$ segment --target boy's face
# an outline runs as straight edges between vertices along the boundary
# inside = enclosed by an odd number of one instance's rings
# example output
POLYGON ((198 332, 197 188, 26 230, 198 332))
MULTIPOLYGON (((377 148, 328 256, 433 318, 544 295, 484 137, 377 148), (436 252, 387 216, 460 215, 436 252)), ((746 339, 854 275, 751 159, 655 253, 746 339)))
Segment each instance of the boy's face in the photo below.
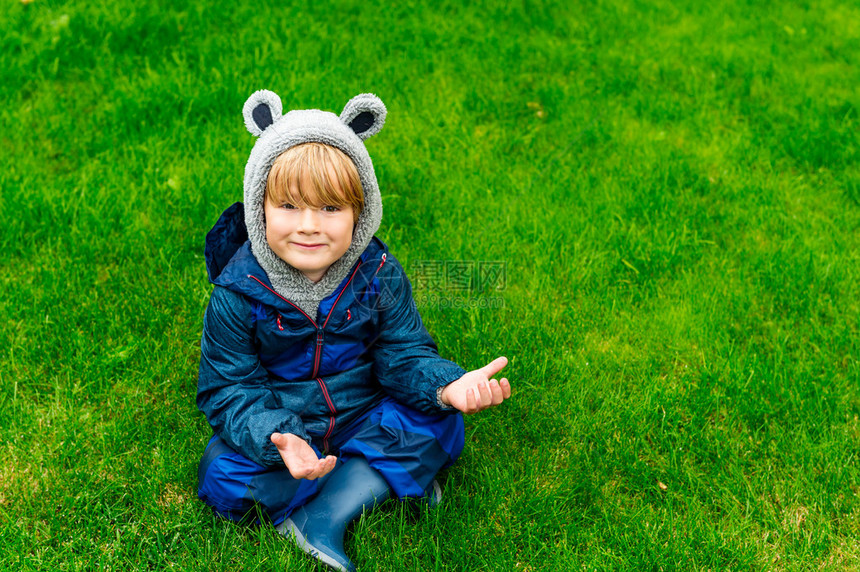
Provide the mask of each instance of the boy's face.
POLYGON ((291 203, 275 204, 267 199, 264 206, 266 221, 266 238, 271 249, 284 261, 300 271, 313 282, 319 281, 331 265, 345 254, 351 244, 354 226, 353 208, 351 206, 327 205, 320 207, 300 207, 291 203))

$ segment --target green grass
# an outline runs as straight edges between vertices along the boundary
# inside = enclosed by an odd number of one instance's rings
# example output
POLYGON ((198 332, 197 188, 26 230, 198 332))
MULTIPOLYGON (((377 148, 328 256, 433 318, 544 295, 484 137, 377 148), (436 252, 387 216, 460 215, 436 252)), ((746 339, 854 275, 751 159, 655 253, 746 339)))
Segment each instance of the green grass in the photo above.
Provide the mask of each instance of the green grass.
POLYGON ((196 464, 210 430, 194 404, 201 318, 210 291, 202 260, 203 237, 222 209, 241 197, 242 172, 253 141, 244 128, 240 108, 253 89, 278 91, 287 107, 338 110, 357 92, 376 92, 390 108, 385 130, 369 141, 386 208, 380 233, 410 273, 419 260, 504 261, 508 275, 504 290, 470 292, 471 308, 425 304, 421 310, 444 355, 473 368, 504 352, 516 395, 505 407, 467 419, 467 447, 459 463, 444 474, 445 505, 418 518, 392 502, 361 520, 347 546, 364 570, 745 570, 860 569, 860 392, 860 116, 860 10, 847 2, 525 2, 417 4, 244 2, 189 6, 165 2, 8 2, 0 4, 0 280, 0 570, 81 570, 106 569, 313 570, 313 563, 268 528, 235 526, 213 518, 196 496, 196 464))

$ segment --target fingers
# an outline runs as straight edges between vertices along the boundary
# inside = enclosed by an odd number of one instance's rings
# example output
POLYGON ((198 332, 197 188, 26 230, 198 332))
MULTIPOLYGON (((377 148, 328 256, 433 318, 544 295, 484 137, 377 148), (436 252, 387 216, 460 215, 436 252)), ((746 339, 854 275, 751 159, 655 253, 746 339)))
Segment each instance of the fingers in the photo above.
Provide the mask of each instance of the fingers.
POLYGON ((465 406, 460 409, 463 413, 470 414, 476 413, 488 408, 502 404, 507 399, 511 396, 511 387, 509 382, 505 377, 498 381, 494 378, 488 382, 479 382, 473 387, 466 390, 465 402, 465 406))
POLYGON ((478 392, 480 399, 478 405, 479 410, 481 410, 492 405, 492 394, 488 383, 478 383, 478 392))
POLYGON ((474 389, 471 388, 467 390, 466 397, 466 409, 463 411, 466 413, 473 413, 478 411, 478 406, 474 389))
POLYGON ((505 378, 501 378, 500 385, 504 399, 510 398, 512 393, 511 387, 509 381, 505 378))
POLYGON ((293 478, 298 479, 315 480, 324 476, 333 470, 336 466, 337 458, 330 455, 322 459, 317 459, 316 462, 305 465, 301 467, 290 467, 289 470, 293 478))
POLYGON ((495 359, 488 364, 484 366, 478 370, 488 378, 492 378, 508 364, 508 359, 503 356, 495 359))
POLYGON ((482 400, 479 406, 480 410, 499 405, 506 399, 511 396, 510 385, 507 379, 503 378, 500 382, 495 379, 491 379, 488 383, 481 384, 480 393, 482 400))
POLYGON ((492 379, 489 383, 489 388, 491 396, 491 400, 490 405, 494 406, 502 403, 504 399, 503 391, 498 380, 492 379))
POLYGON ((320 459, 314 472, 312 476, 306 477, 310 480, 323 477, 330 472, 336 467, 336 457, 330 455, 322 459, 320 459))

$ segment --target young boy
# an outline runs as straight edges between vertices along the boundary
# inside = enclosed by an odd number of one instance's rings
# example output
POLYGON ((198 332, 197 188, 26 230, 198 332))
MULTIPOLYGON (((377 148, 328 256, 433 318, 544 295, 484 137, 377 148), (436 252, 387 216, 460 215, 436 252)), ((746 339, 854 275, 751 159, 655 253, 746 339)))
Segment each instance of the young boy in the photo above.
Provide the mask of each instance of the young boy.
POLYGON ((199 467, 199 496, 220 515, 238 521, 259 510, 306 552, 339 571, 356 569, 343 550, 343 534, 350 521, 386 498, 425 498, 432 506, 442 499, 435 475, 457 459, 464 445, 462 413, 473 413, 503 402, 512 393, 507 379, 492 379, 508 362, 502 357, 470 373, 440 356, 420 319, 404 270, 375 235, 383 211, 375 173, 363 141, 381 130, 387 110, 377 96, 362 94, 349 101, 340 116, 317 110, 292 111, 284 116, 278 95, 260 90, 247 99, 243 112, 247 129, 258 138, 244 172, 244 201, 227 208, 206 238, 206 263, 214 288, 204 319, 197 403, 214 430, 199 467))

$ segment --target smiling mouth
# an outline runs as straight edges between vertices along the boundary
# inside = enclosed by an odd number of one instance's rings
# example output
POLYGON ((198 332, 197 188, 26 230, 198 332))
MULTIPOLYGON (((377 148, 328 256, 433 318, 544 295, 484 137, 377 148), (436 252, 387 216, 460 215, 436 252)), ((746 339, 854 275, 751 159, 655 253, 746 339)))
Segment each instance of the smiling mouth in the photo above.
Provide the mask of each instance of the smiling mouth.
POLYGON ((311 244, 295 243, 294 241, 293 245, 304 249, 315 249, 324 246, 324 244, 311 244))

